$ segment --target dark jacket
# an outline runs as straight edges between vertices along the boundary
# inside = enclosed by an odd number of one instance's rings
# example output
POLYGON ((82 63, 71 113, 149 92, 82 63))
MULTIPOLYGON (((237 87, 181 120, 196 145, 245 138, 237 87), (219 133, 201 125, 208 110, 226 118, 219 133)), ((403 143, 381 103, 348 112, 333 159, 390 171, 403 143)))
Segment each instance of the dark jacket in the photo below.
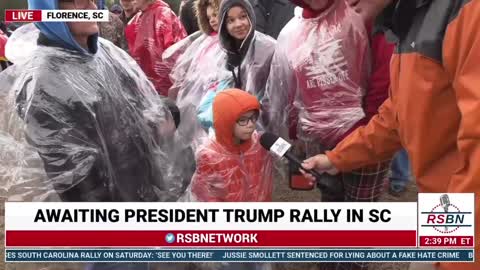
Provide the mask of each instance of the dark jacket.
MULTIPOLYGON (((152 108, 162 103, 140 70, 130 71, 129 66, 122 65, 117 61, 123 56, 110 45, 100 43, 99 50, 95 56, 87 55, 68 50, 62 50, 50 55, 39 54, 34 61, 39 68, 31 76, 36 79, 30 82, 26 81, 18 93, 16 100, 20 117, 24 120, 26 137, 29 144, 35 147, 43 161, 47 175, 63 201, 162 201, 161 192, 163 188, 159 156, 160 150, 158 146, 161 142, 156 135, 158 126, 163 120, 173 121, 166 107, 160 106, 158 111, 152 108), (146 118, 148 114, 158 114, 158 124, 146 118), (55 72, 66 70, 69 72, 55 72)), ((48 39, 40 37, 39 45, 54 46, 48 39)), ((57 50, 53 46, 51 51, 57 50)))
POLYGON ((256 30, 263 33, 268 35, 276 39, 283 28, 294 15, 294 11, 295 5, 287 0, 249 0, 253 7, 255 12, 256 18, 256 30))
POLYGON ((182 0, 165 0, 164 2, 168 4, 171 10, 172 9, 176 15, 178 15, 180 8, 182 0))
POLYGON ((124 25, 125 28, 130 21, 136 14, 134 14, 129 17, 127 17, 126 13, 125 15, 125 11, 121 11, 123 12, 119 15, 119 17, 124 25))
POLYGON ((180 9, 180 12, 179 17, 188 35, 190 35, 199 30, 199 27, 197 22, 197 18, 195 10, 195 0, 185 0, 180 9))
POLYGON ((2 31, 4 35, 6 35, 8 38, 8 29, 6 24, 2 21, 0 21, 0 31, 2 31))

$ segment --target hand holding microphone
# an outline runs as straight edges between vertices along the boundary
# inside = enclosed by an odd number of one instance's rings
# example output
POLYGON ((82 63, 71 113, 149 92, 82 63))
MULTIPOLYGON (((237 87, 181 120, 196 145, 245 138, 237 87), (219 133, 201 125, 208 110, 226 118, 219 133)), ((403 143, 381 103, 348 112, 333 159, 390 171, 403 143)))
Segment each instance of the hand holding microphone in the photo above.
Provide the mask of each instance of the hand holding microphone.
MULTIPOLYGON (((321 174, 317 170, 324 172, 326 171, 327 173, 334 174, 338 173, 338 170, 336 170, 326 156, 322 155, 315 156, 304 161, 303 162, 290 152, 291 147, 292 148, 291 144, 286 141, 278 136, 267 132, 262 135, 260 139, 260 144, 267 150, 275 154, 280 157, 285 157, 291 162, 298 166, 300 170, 304 176, 312 181, 312 185, 316 180, 321 178, 321 174), (318 158, 324 156, 324 158, 318 158)), ((320 182, 317 184, 322 185, 322 183, 320 182)))
POLYGON ((310 179, 315 179, 314 176, 309 173, 309 171, 314 170, 321 172, 325 172, 331 175, 335 175, 339 173, 339 172, 334 166, 325 154, 319 154, 321 155, 314 156, 303 161, 301 168, 307 169, 305 170, 300 169, 304 176, 310 179))

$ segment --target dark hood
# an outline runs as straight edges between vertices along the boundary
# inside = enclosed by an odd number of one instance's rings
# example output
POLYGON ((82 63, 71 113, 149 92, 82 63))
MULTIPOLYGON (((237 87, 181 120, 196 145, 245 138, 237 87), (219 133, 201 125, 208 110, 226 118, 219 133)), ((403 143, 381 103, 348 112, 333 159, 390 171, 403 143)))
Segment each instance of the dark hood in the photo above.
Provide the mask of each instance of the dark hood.
POLYGON ((220 6, 220 20, 219 37, 221 45, 225 51, 229 54, 237 54, 243 58, 248 50, 249 46, 255 35, 255 31, 256 19, 253 7, 247 0, 223 0, 220 6), (236 6, 240 6, 245 9, 250 20, 251 27, 250 31, 248 35, 243 42, 240 48, 236 48, 234 38, 230 36, 227 30, 226 25, 226 20, 227 14, 230 9, 236 6))

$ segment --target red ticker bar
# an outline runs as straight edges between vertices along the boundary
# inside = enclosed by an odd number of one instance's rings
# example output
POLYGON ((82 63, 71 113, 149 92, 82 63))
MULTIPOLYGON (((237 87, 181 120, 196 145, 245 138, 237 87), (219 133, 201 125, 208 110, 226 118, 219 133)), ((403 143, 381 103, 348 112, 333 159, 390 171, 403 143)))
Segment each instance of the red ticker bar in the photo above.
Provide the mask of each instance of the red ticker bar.
POLYGON ((233 246, 266 247, 416 247, 416 231, 6 231, 6 246, 40 247, 45 246, 73 246, 146 247, 157 246, 180 247, 185 246, 208 247, 233 246), (237 234, 252 236, 247 238, 241 237, 239 242, 235 240, 237 234), (202 237, 210 241, 198 240, 202 237), (228 241, 228 237, 233 237, 233 241, 228 241))

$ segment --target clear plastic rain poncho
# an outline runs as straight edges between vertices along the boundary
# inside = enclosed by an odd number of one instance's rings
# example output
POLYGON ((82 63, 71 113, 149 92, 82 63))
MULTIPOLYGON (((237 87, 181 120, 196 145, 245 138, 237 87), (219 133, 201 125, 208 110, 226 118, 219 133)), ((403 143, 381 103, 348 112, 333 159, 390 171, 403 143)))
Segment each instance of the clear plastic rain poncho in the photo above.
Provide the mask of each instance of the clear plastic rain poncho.
POLYGON ((219 202, 253 202, 272 201, 273 174, 272 159, 268 151, 261 146, 259 140, 260 136, 256 132, 240 144, 235 143, 234 136, 234 128, 238 120, 246 113, 254 112, 258 115, 260 104, 255 97, 239 89, 229 89, 218 94, 213 103, 213 112, 215 136, 206 143, 200 146, 199 150, 196 154, 196 170, 189 189, 190 199, 194 201, 219 202))
MULTIPOLYGON (((273 167, 272 156, 259 143, 259 134, 254 132, 250 138, 241 144, 236 144, 232 135, 235 124, 245 113, 260 110, 260 104, 255 97, 239 89, 229 89, 218 93, 213 102, 213 113, 215 136, 202 145, 196 154, 196 170, 184 199, 188 201, 213 202, 268 202, 272 200, 273 186, 273 167)), ((241 270, 271 270, 271 264, 267 263, 214 263, 200 268, 204 269, 241 270)))
MULTIPOLYGON (((186 50, 192 45, 194 41, 203 36, 201 32, 199 31, 198 31, 190 35, 166 49, 162 55, 162 61, 172 68, 173 69, 179 58, 183 56, 186 50)), ((167 75, 170 76, 170 74, 167 75)))
POLYGON ((147 76, 153 83, 158 93, 164 96, 168 96, 168 90, 171 86, 168 76, 172 66, 162 61, 162 55, 166 49, 185 38, 187 35, 179 19, 166 3, 159 0, 155 0, 143 11, 141 11, 130 21, 125 30, 125 34, 128 44, 130 55, 135 59, 147 76))
POLYGON ((302 140, 319 142, 328 148, 334 147, 340 138, 361 119, 365 116, 362 106, 363 99, 366 90, 370 66, 370 59, 369 38, 362 19, 343 1, 335 1, 333 5, 322 14, 315 18, 307 19, 301 16, 301 9, 297 8, 296 16, 285 26, 279 37, 267 88, 265 107, 267 116, 262 118, 270 131, 280 133, 289 129, 290 138, 294 140, 297 136, 302 140))
POLYGON ((17 30, 7 44, 7 55, 14 62, 13 66, 0 74, 0 178, 2 189, 2 197, 18 201, 38 201, 53 200, 74 201, 175 201, 180 195, 183 186, 182 179, 170 173, 183 170, 175 168, 176 150, 170 152, 175 126, 171 113, 146 77, 132 58, 106 40, 100 39, 97 54, 87 54, 52 46, 37 46, 39 32, 34 25, 27 25, 17 30))
POLYGON ((233 153, 226 147, 213 140, 208 143, 201 146, 197 155, 197 170, 192 180, 192 184, 188 190, 189 196, 189 201, 212 202, 268 202, 272 200, 273 184, 273 165, 272 158, 269 154, 259 143, 259 134, 253 135, 253 143, 243 154, 233 153))
MULTIPOLYGON (((177 105, 181 107, 192 104, 197 105, 202 97, 212 85, 222 79, 225 74, 219 74, 219 69, 224 62, 225 54, 219 45, 218 35, 207 35, 203 34, 194 40, 177 60, 170 75, 170 78, 173 84, 169 91, 169 97, 177 101, 177 105)), ((182 50, 182 46, 175 44, 173 49, 182 50)), ((174 54, 169 49, 167 52, 174 54)), ((181 42, 187 42, 187 39, 181 42)))
MULTIPOLYGON (((220 39, 226 40, 230 38, 225 31, 220 30, 219 35, 204 35, 196 39, 188 48, 178 60, 170 75, 173 85, 169 92, 169 96, 177 102, 182 114, 182 121, 180 133, 184 135, 187 141, 191 141, 195 151, 197 146, 203 144, 207 135, 205 126, 200 125, 197 115, 203 113, 198 111, 201 104, 211 103, 207 97, 214 98, 216 93, 224 89, 234 87, 235 83, 232 72, 227 69, 227 52, 232 48, 226 48, 222 46, 220 39)), ((273 55, 275 48, 275 41, 270 37, 255 31, 253 22, 251 31, 246 39, 244 52, 240 67, 240 78, 241 84, 239 88, 252 94, 262 101, 273 55)), ((255 16, 251 6, 247 8, 249 16, 255 16)), ((244 1, 239 1, 244 5, 249 4, 244 1)))
MULTIPOLYGON (((226 69, 227 63, 227 58, 225 52, 220 45, 218 35, 203 35, 195 40, 188 48, 178 60, 170 75, 173 85, 169 91, 169 96, 177 101, 177 105, 181 107, 192 105, 196 107, 198 106, 203 96, 210 90, 215 89, 218 84, 225 81, 233 81, 232 73, 226 69)), ((253 94, 261 98, 265 90, 265 87, 270 69, 270 65, 275 47, 275 41, 271 38, 256 31, 241 66, 242 85, 241 89, 253 94)))

